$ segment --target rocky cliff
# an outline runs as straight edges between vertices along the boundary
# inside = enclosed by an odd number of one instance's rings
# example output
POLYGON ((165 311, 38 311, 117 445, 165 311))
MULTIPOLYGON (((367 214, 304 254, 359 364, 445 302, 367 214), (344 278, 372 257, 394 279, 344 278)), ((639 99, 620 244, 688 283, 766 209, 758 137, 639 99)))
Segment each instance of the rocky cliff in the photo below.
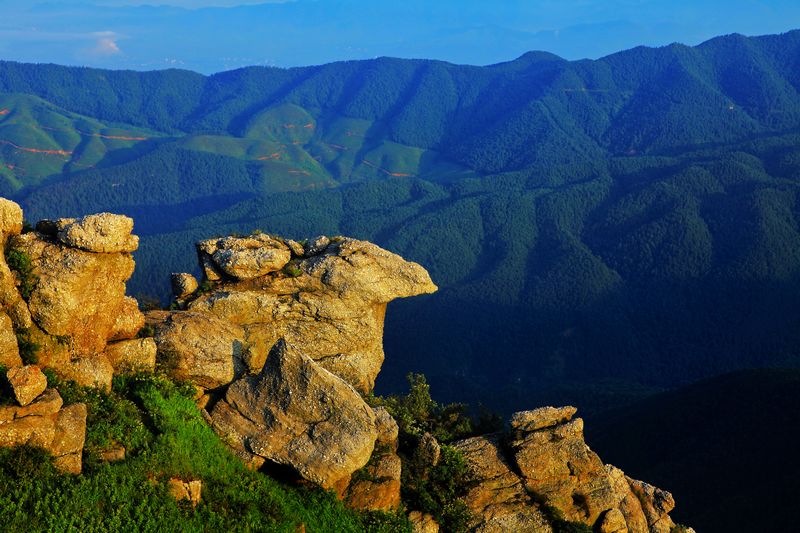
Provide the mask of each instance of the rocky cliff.
MULTIPOLYGON (((401 480, 404 462, 398 425, 386 408, 367 403, 383 361, 382 332, 387 303, 394 299, 435 292, 436 288, 424 268, 367 242, 341 237, 318 237, 302 243, 264 234, 210 239, 196 244, 202 280, 184 272, 172 276, 175 300, 170 309, 141 314, 136 301, 125 295, 125 284, 133 272, 137 243, 131 218, 108 214, 41 222, 23 232, 22 212, 17 205, 4 199, 0 203, 0 230, 5 253, 0 259, 0 361, 5 368, 11 405, 0 407, 0 446, 27 444, 48 449, 63 471, 79 473, 87 413, 83 403, 65 407, 57 390, 49 387, 40 367, 81 385, 109 389, 115 373, 157 371, 196 386, 196 404, 221 440, 250 467, 271 472, 278 467, 302 480, 333 490, 353 508, 390 511, 403 508, 401 480)), ((473 531, 558 531, 558 523, 579 523, 603 532, 671 532, 676 527, 667 515, 674 505, 671 494, 628 477, 616 467, 605 465, 584 443, 581 420, 574 418, 575 408, 544 408, 515 414, 505 432, 467 438, 451 444, 470 472, 470 484, 461 491, 473 531)), ((416 440, 413 461, 435 467, 442 452, 437 440, 427 433, 416 440)), ((416 531, 435 531, 439 528, 432 516, 407 508, 416 531)))

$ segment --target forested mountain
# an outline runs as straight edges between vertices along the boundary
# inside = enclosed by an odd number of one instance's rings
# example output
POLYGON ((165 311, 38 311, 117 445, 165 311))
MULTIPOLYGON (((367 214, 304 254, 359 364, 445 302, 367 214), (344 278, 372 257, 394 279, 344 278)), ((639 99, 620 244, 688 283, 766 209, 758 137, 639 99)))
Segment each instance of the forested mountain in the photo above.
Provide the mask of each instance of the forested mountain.
POLYGON ((573 402, 589 410, 737 368, 798 364, 800 360, 800 234, 797 221, 800 159, 800 30, 782 35, 753 38, 726 35, 695 47, 636 48, 595 61, 569 62, 547 53, 529 53, 511 62, 485 67, 459 66, 436 61, 381 59, 288 69, 254 67, 208 76, 177 70, 143 73, 0 62, 0 193, 22 202, 31 219, 107 211, 134 215, 142 242, 132 291, 165 296, 169 272, 195 268, 187 253, 194 240, 213 234, 257 229, 297 237, 338 233, 369 239, 425 265, 442 290, 430 297, 392 305, 386 325, 387 362, 379 386, 391 391, 401 385, 406 371, 424 371, 444 398, 483 402, 503 411, 552 402, 573 402))

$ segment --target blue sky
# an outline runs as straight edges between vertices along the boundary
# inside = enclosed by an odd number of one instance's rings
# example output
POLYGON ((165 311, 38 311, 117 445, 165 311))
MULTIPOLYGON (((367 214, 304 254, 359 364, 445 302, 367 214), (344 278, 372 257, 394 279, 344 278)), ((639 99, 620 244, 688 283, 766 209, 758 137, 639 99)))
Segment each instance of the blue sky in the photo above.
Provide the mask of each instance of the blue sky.
POLYGON ((184 68, 209 73, 250 65, 294 66, 382 56, 435 58, 458 63, 485 64, 510 60, 530 50, 546 50, 569 59, 595 58, 640 44, 658 46, 676 42, 695 45, 713 36, 735 32, 750 35, 777 33, 800 27, 800 3, 796 0, 504 0, 487 1, 453 0, 294 0, 266 2, 262 0, 155 0, 150 3, 132 0, 0 0, 0 59, 134 69, 184 68))

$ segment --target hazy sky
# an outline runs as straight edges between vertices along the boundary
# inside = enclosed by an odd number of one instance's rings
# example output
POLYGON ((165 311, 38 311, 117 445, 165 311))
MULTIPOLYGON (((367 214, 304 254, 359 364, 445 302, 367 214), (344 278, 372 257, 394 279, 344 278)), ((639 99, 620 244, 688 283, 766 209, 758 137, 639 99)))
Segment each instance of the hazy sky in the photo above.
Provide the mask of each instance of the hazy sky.
POLYGON ((510 60, 530 50, 546 50, 570 59, 594 58, 641 44, 655 46, 678 42, 696 44, 717 35, 736 32, 751 35, 782 32, 800 27, 800 0, 490 0, 291 0, 284 1, 244 0, 155 0, 151 3, 134 0, 0 0, 0 59, 137 69, 180 67, 207 73, 253 64, 291 66, 384 56, 435 58, 459 63, 484 64, 510 60))

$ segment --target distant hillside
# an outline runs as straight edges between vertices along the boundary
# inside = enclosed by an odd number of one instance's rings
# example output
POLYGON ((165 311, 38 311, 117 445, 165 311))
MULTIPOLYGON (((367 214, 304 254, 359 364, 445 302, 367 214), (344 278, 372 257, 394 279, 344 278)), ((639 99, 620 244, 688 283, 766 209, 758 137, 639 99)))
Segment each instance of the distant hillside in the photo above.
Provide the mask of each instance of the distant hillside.
POLYGON ((612 463, 671 491, 681 503, 673 514, 676 520, 692 524, 697 530, 710 533, 736 531, 783 532, 795 530, 797 519, 792 505, 787 505, 796 493, 796 477, 800 464, 796 451, 800 432, 800 371, 746 371, 719 377, 650 398, 628 408, 589 418, 586 426, 587 440, 592 448, 612 463))
POLYGON ((185 260, 193 242, 213 231, 264 231, 299 237, 317 233, 344 234, 373 241, 426 266, 442 290, 434 296, 391 306, 386 327, 387 362, 379 386, 396 391, 408 370, 424 371, 445 398, 490 402, 503 412, 557 400, 593 410, 658 390, 738 368, 797 365, 800 342, 800 235, 797 200, 800 169, 800 30, 782 35, 753 38, 727 35, 695 47, 637 48, 595 61, 569 62, 547 53, 529 53, 511 62, 485 67, 458 66, 441 62, 384 58, 293 69, 248 68, 207 77, 178 70, 143 73, 0 62, 0 130, 1 192, 22 202, 32 219, 111 210, 132 215, 143 238, 132 292, 166 295, 167 273, 196 268, 185 260))

